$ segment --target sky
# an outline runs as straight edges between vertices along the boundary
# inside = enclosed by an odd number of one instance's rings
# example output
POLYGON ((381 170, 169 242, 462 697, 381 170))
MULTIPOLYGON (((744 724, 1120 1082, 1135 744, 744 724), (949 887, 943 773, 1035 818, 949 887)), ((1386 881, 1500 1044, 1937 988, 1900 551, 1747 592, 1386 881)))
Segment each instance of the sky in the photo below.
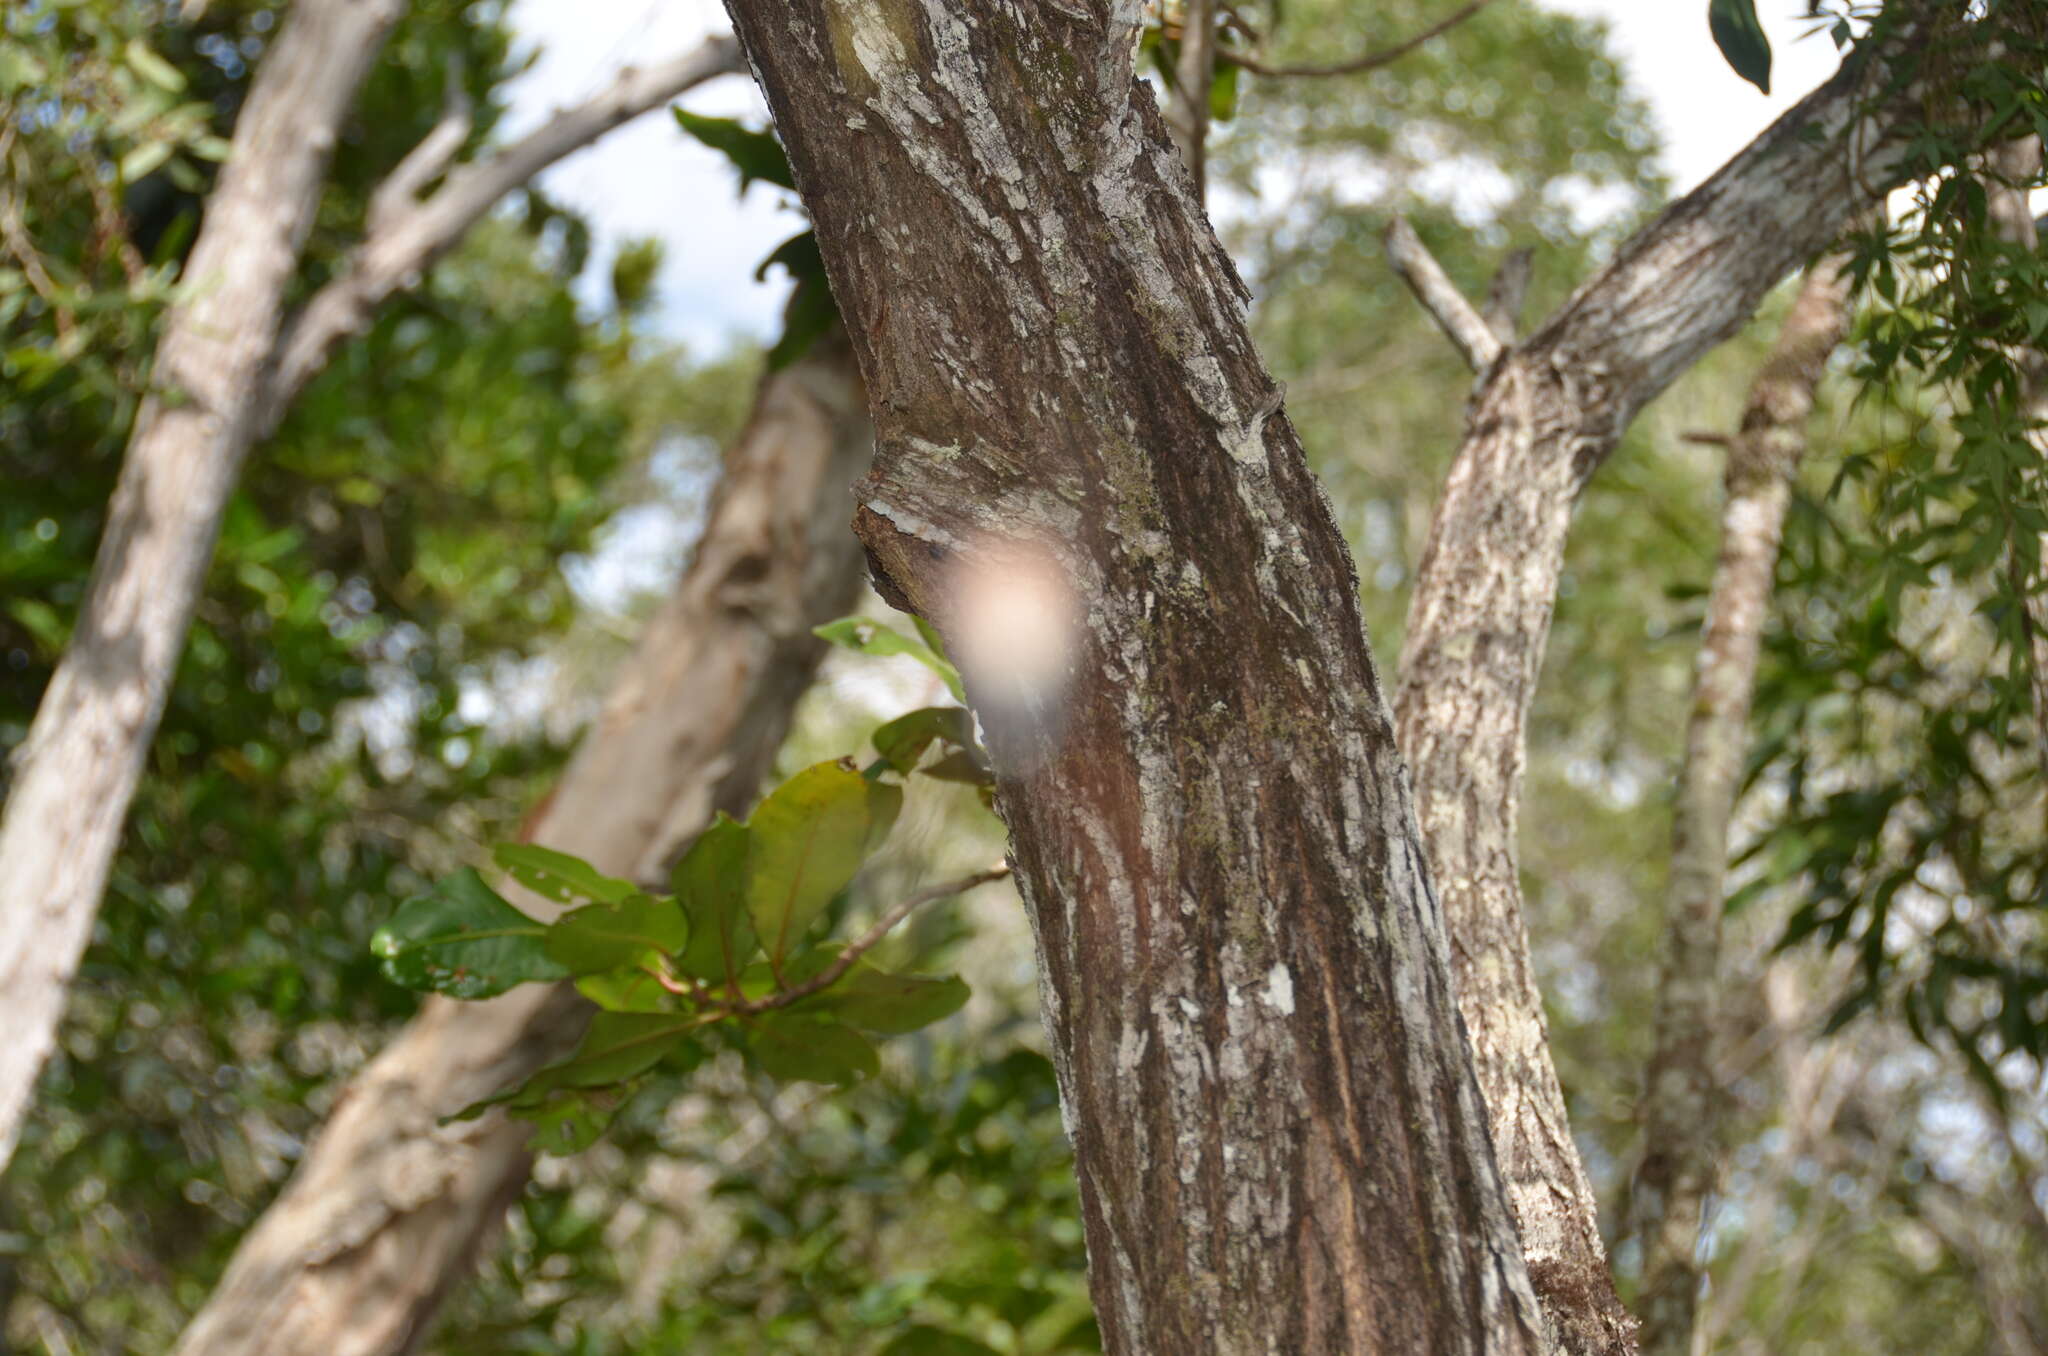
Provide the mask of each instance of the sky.
MULTIPOLYGON (((652 113, 555 168, 541 181, 548 192, 589 216, 598 233, 600 264, 621 239, 654 235, 668 246, 660 287, 659 326, 704 355, 720 351, 739 336, 770 336, 786 289, 779 272, 765 285, 752 279, 757 263, 803 223, 773 187, 756 184, 741 201, 725 159, 685 138, 667 116, 652 113)), ((1705 0, 1542 0, 1551 8, 1608 20, 1627 78, 1650 102, 1666 144, 1665 166, 1680 193, 1697 184, 1836 68, 1836 51, 1824 35, 1805 39, 1804 0, 1759 0, 1758 9, 1774 51, 1773 95, 1766 97, 1730 71, 1707 33, 1705 0)), ((728 28, 721 0, 516 0, 512 16, 523 37, 540 48, 540 61, 515 87, 507 132, 513 134, 599 90, 622 63, 658 60, 728 28)), ((744 77, 724 77, 687 94, 680 102, 696 112, 766 122, 765 107, 744 77)), ((593 268, 588 285, 598 288, 609 269, 593 268)))

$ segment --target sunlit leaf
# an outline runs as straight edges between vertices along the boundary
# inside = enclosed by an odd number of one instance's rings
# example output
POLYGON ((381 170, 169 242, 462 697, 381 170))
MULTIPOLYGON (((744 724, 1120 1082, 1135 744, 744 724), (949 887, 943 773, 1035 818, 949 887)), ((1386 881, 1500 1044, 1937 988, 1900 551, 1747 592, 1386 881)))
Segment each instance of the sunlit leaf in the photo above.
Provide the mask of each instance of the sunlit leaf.
POLYGON ((516 880, 542 897, 558 903, 583 901, 618 903, 637 893, 637 887, 630 882, 605 876, 589 864, 573 856, 533 844, 509 843, 494 847, 493 857, 497 864, 516 880))

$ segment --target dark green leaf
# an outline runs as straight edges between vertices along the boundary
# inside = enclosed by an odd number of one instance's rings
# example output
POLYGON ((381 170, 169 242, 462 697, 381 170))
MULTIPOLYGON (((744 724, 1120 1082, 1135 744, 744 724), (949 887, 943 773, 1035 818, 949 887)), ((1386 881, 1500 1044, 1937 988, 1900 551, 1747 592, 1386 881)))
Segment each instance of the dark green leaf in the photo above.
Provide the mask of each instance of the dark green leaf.
POLYGON ((759 949, 747 904, 747 863, 750 847, 749 829, 721 813, 692 846, 672 874, 672 889, 692 922, 688 945, 673 958, 678 972, 712 983, 729 981, 742 972, 759 949))
POLYGON ((770 371, 781 370, 801 358, 815 342, 838 322, 839 314, 828 284, 822 276, 800 279, 785 310, 783 332, 765 357, 770 371))
POLYGON ((780 1080, 848 1084, 879 1071, 879 1061, 872 1043, 850 1027, 821 1016, 773 1011, 749 1020, 749 1050, 764 1072, 780 1080))
POLYGON ((725 155, 740 172, 742 193, 753 181, 760 180, 785 188, 794 187, 785 152, 771 131, 750 129, 735 119, 701 116, 680 108, 671 110, 682 130, 707 146, 725 155))
POLYGON ((969 987, 956 976, 924 977, 891 974, 862 961, 808 1005, 809 1010, 825 1012, 857 1028, 884 1034, 902 1034, 920 1029, 956 1013, 970 997, 969 987))
POLYGON ((964 707, 928 707, 914 710, 877 728, 872 737, 874 746, 883 759, 899 772, 907 774, 914 769, 928 746, 935 740, 963 746, 973 743, 972 717, 964 707))
POLYGON ((1709 25, 1713 38, 1730 65, 1741 77, 1755 85, 1765 94, 1769 94, 1772 57, 1769 41, 1757 18, 1754 0, 1709 0, 1709 25))
POLYGON ((592 902, 617 903, 637 893, 637 888, 630 882, 605 876, 589 864, 573 856, 533 844, 499 844, 492 852, 496 863, 516 880, 542 897, 558 903, 592 902))
POLYGON ((928 1325, 919 1324, 908 1329, 883 1348, 877 1356, 996 1356, 994 1349, 970 1338, 928 1325))
POLYGON ((617 904, 595 904, 573 910, 549 927, 546 939, 547 953, 574 975, 590 975, 633 965, 654 953, 667 956, 683 950, 690 928, 681 908, 673 901, 639 893, 617 904))
POLYGON ((801 771, 768 796, 750 818, 747 901, 753 924, 773 962, 785 959, 829 901, 852 881, 871 851, 889 831, 901 806, 901 789, 864 778, 847 763, 826 761, 801 771))
POLYGON ((465 868, 437 884, 431 892, 405 901, 390 921, 377 931, 370 942, 387 978, 405 987, 463 999, 480 999, 500 994, 520 983, 563 979, 569 973, 547 954, 544 942, 545 926, 523 914, 490 889, 473 869, 465 868))

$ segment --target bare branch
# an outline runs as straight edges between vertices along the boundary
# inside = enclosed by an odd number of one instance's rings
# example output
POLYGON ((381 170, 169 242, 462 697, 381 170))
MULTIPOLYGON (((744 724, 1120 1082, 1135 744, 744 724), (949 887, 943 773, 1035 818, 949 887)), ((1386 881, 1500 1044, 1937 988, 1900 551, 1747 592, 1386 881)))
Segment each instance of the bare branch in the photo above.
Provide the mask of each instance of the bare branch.
POLYGON ((393 293, 416 284, 421 274, 507 193, 614 128, 717 76, 745 71, 737 42, 723 35, 660 65, 623 71, 608 88, 490 156, 451 171, 440 188, 424 201, 410 202, 411 193, 440 170, 432 154, 450 124, 446 119, 404 161, 376 194, 388 210, 380 222, 373 214, 369 236, 353 250, 341 271, 310 300, 287 330, 258 426, 267 435, 339 343, 366 328, 379 305, 393 293))
POLYGON ((367 232, 373 238, 389 231, 405 212, 416 207, 419 194, 447 168, 473 130, 473 110, 457 63, 449 70, 447 104, 442 118, 372 193, 367 212, 367 232))
POLYGON ((1491 284, 1481 313, 1490 328, 1505 345, 1512 345, 1516 339, 1523 308, 1533 271, 1533 249, 1523 248, 1511 252, 1502 263, 1491 284))
POLYGON ((1198 196, 1204 195, 1206 180, 1206 141, 1210 124, 1210 100, 1217 47, 1215 27, 1216 0, 1185 0, 1174 83, 1164 116, 1193 179, 1198 196))
POLYGON ((1395 216, 1385 232, 1385 245, 1391 265, 1474 371, 1483 373, 1496 361, 1505 347, 1490 325, 1457 289, 1403 216, 1395 216))
POLYGON ((1467 4, 1440 22, 1389 48, 1370 51, 1350 60, 1329 65, 1270 65, 1250 56, 1222 49, 1221 59, 1256 74, 1279 77, 1323 78, 1363 73, 1390 64, 1474 16, 1488 5, 1492 0, 1470 0, 1467 4))
POLYGON ((1006 862, 914 894, 892 907, 864 933, 847 946, 835 960, 810 980, 752 1002, 738 1005, 735 1010, 744 1013, 755 1013, 789 1006, 828 988, 845 975, 853 966, 917 909, 925 905, 956 896, 985 884, 1010 877, 1011 869, 1006 862))

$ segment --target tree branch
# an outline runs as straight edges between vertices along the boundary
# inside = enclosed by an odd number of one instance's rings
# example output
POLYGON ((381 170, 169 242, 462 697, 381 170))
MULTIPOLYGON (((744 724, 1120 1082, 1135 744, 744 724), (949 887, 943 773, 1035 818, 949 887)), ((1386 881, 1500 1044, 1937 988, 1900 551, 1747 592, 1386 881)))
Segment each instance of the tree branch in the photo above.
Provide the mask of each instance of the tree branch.
POLYGON ((1388 65, 1474 16, 1488 5, 1492 0, 1470 0, 1463 7, 1438 23, 1391 47, 1367 52, 1353 59, 1329 65, 1271 65, 1250 56, 1222 48, 1221 59, 1259 75, 1278 77, 1318 78, 1335 77, 1360 73, 1388 65))
POLYGON ((580 105, 561 112, 530 134, 478 161, 455 169, 429 198, 415 202, 414 193, 439 172, 461 137, 443 152, 453 125, 452 115, 430 133, 376 192, 368 236, 352 251, 338 275, 318 291, 288 327, 260 418, 260 433, 268 435, 339 343, 366 329, 377 308, 395 292, 416 284, 423 271, 451 248, 501 198, 559 160, 584 147, 616 127, 710 79, 746 69, 735 40, 722 35, 660 65, 622 71, 611 86, 580 105))
POLYGON ((1501 338, 1455 286, 1403 216, 1396 215, 1385 231, 1385 245, 1390 263, 1409 289, 1474 371, 1485 372, 1504 350, 1501 338))
POLYGON ((1521 248, 1512 252, 1504 259, 1491 284, 1481 313, 1488 326, 1505 346, 1514 344, 1521 322, 1521 316, 1533 271, 1533 249, 1521 248))
POLYGON ((1193 178, 1198 197, 1206 191, 1206 141, 1210 124, 1210 104, 1216 50, 1216 0, 1183 0, 1185 4, 1175 78, 1165 115, 1171 133, 1193 178))

